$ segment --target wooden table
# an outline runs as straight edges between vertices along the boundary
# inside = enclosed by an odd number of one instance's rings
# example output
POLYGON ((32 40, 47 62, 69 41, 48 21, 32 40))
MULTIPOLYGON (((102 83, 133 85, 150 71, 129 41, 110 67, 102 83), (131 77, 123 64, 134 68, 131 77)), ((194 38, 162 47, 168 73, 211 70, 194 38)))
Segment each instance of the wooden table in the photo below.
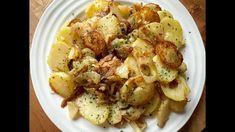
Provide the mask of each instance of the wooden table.
MULTIPOLYGON (((31 77, 30 80, 30 131, 33 132, 56 132, 60 131, 50 120, 46 115, 42 109, 38 101, 32 86, 31 77)), ((181 132, 199 132, 203 130, 206 126, 205 119, 205 88, 204 88, 202 96, 198 105, 190 119, 186 124, 180 131, 181 132)), ((193 17, 200 31, 202 37, 205 45, 205 0, 180 0, 189 11, 193 17)), ((32 38, 36 27, 40 17, 45 9, 52 0, 30 0, 30 45, 28 46, 31 46, 32 38)))

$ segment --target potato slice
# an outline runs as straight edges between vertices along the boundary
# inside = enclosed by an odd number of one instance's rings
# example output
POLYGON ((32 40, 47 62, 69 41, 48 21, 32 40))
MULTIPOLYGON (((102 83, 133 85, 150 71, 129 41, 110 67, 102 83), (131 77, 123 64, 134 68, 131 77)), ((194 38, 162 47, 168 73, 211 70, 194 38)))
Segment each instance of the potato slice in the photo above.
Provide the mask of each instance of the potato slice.
POLYGON ((121 122, 122 118, 121 112, 119 106, 117 104, 112 104, 111 107, 110 111, 111 110, 109 118, 108 117, 108 122, 113 125, 118 123, 121 122))
POLYGON ((130 13, 131 9, 129 6, 120 4, 119 2, 113 2, 110 7, 110 12, 111 12, 116 15, 119 20, 123 19, 127 19, 129 16, 131 12, 130 13))
POLYGON ((129 72, 129 76, 132 77, 136 76, 141 75, 140 71, 138 67, 137 63, 135 59, 132 55, 129 55, 124 62, 124 66, 125 64, 127 68, 128 67, 129 72))
POLYGON ((85 33, 83 37, 84 43, 85 46, 91 49, 95 52, 96 55, 98 55, 105 51, 106 45, 106 43, 103 35, 99 32, 95 30, 90 32, 85 33))
POLYGON ((131 106, 131 107, 125 110, 124 110, 121 112, 124 118, 128 121, 133 121, 138 120, 143 113, 144 111, 144 109, 140 107, 135 107, 131 106))
POLYGON ((79 117, 79 111, 78 107, 73 101, 70 101, 68 102, 67 103, 68 108, 67 106, 69 118, 73 120, 79 117))
POLYGON ((167 99, 162 100, 161 104, 159 108, 156 116, 157 118, 157 125, 161 128, 163 128, 165 124, 169 118, 171 112, 170 109, 170 100, 166 98, 167 99))
POLYGON ((139 37, 148 41, 155 45, 160 41, 163 40, 163 36, 164 32, 162 24, 155 22, 151 23, 145 25, 139 29, 139 37))
POLYGON ((161 99, 159 94, 155 89, 155 92, 153 97, 145 106, 144 104, 145 110, 145 112, 143 114, 146 116, 150 116, 150 113, 151 115, 154 111, 155 110, 159 108, 161 101, 161 99))
POLYGON ((99 83, 101 79, 101 75, 94 71, 87 71, 89 72, 85 72, 78 75, 78 77, 76 77, 76 82, 80 83, 91 84, 98 84, 99 83))
POLYGON ((85 9, 85 14, 87 18, 90 18, 94 16, 99 14, 99 13, 108 11, 109 6, 110 2, 107 0, 95 0, 95 2, 93 2, 87 6, 86 11, 85 9))
POLYGON ((144 6, 140 11, 141 17, 142 15, 142 20, 144 23, 149 22, 149 23, 154 22, 160 22, 160 18, 158 14, 153 10, 150 8, 146 6, 144 6))
POLYGON ((186 103, 187 105, 187 100, 179 101, 170 100, 170 109, 175 112, 183 112, 185 109, 186 103))
POLYGON ((127 19, 129 16, 131 12, 131 8, 129 6, 125 5, 119 5, 117 6, 119 10, 121 15, 122 15, 123 18, 127 19))
POLYGON ((146 83, 143 78, 142 76, 135 76, 137 77, 133 77, 127 80, 126 82, 120 90, 121 99, 126 101, 128 103, 134 106, 141 105, 143 105, 149 101, 154 95, 154 87, 153 83, 146 83))
POLYGON ((152 3, 147 3, 149 4, 144 5, 144 7, 147 7, 154 11, 156 14, 157 12, 162 10, 160 6, 156 4, 152 3))
POLYGON ((157 71, 156 70, 157 74, 157 80, 162 83, 168 83, 172 81, 177 77, 178 73, 178 71, 174 69, 171 69, 165 66, 161 61, 159 56, 157 55, 156 54, 153 58, 153 61, 156 67, 157 71))
POLYGON ((73 44, 73 40, 72 31, 71 27, 65 26, 63 26, 57 34, 57 41, 62 41, 69 45, 72 45, 73 44))
POLYGON ((120 28, 118 20, 115 16, 110 13, 111 14, 109 14, 102 18, 98 20, 97 25, 97 30, 101 32, 103 35, 105 39, 105 41, 107 44, 111 42, 117 35, 120 30, 120 28))
POLYGON ((83 93, 80 97, 77 98, 76 103, 79 108, 79 111, 82 116, 89 121, 94 124, 97 125, 103 124, 108 118, 109 113, 109 109, 108 105, 104 104, 98 104, 96 100, 96 96, 87 93, 83 93))
POLYGON ((161 61, 167 66, 171 68, 177 69, 175 68, 177 68, 181 65, 183 61, 183 57, 181 53, 178 51, 176 46, 172 43, 168 41, 164 41, 162 42, 157 45, 156 46, 156 52, 159 56, 161 61))
POLYGON ((144 79, 147 83, 151 83, 155 81, 156 81, 157 77, 156 69, 152 60, 152 59, 154 56, 154 49, 152 45, 145 41, 139 38, 131 45, 133 45, 133 49, 132 54, 136 60, 137 62, 138 67, 140 70, 140 72, 144 79))
POLYGON ((176 45, 178 49, 182 48, 185 45, 183 37, 183 33, 182 28, 180 24, 177 20, 167 17, 163 18, 165 19, 162 19, 160 23, 163 25, 164 31, 164 40, 169 41, 176 45))
POLYGON ((68 64, 69 60, 68 62, 68 55, 71 49, 72 48, 65 43, 60 41, 59 41, 57 42, 56 43, 52 45, 51 50, 50 50, 47 62, 49 66, 52 71, 62 71, 64 72, 69 71, 68 64))
POLYGON ((183 77, 179 75, 176 79, 177 83, 178 83, 176 87, 172 88, 170 88, 169 84, 163 85, 161 85, 161 88, 164 94, 169 98, 175 101, 180 101, 187 100, 188 96, 190 92, 189 86, 188 85, 186 81, 183 77))
POLYGON ((64 72, 55 72, 53 73, 52 73, 49 79, 49 84, 52 90, 59 95, 66 98, 67 97, 69 97, 71 95, 75 88, 75 84, 73 80, 72 76, 64 72))
POLYGON ((157 11, 158 14, 160 18, 160 20, 162 20, 166 17, 171 18, 173 18, 172 14, 168 11, 167 10, 163 10, 161 11, 157 11))

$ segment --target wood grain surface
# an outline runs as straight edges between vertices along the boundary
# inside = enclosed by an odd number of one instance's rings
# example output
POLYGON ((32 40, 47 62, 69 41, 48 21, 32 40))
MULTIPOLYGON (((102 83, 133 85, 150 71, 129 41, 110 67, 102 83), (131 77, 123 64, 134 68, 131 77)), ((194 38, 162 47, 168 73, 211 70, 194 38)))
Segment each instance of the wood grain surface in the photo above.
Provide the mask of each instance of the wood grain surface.
MULTIPOLYGON (((39 103, 35 94, 31 80, 31 76, 30 78, 30 85, 29 83, 30 89, 30 132, 56 132, 60 131, 50 120, 46 115, 42 109, 39 103)), ((199 103, 190 119, 189 120, 180 131, 181 132, 200 132, 206 127, 205 116, 205 107, 206 101, 205 99, 206 95, 205 88, 204 88, 202 96, 199 103)), ((190 13, 193 17, 200 31, 203 40, 205 45, 206 34, 205 36, 206 31, 205 26, 205 0, 180 0, 183 4, 189 11, 190 13)), ((29 49, 31 46, 32 38, 36 27, 41 15, 47 6, 49 5, 52 0, 30 0, 30 38, 29 49)))

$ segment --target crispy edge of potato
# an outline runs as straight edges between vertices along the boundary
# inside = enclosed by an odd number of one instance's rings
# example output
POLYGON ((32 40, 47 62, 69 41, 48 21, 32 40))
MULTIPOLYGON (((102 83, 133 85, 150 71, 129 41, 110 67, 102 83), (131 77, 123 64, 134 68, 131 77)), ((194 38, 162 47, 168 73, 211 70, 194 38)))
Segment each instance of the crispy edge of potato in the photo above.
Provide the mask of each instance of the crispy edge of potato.
POLYGON ((155 51, 159 56, 161 61, 167 66, 171 68, 175 68, 174 69, 179 67, 182 63, 183 62, 183 58, 182 54, 178 51, 176 46, 172 43, 168 41, 164 41, 156 45, 155 50, 155 51), (173 57, 172 58, 172 53, 175 56, 173 57))
POLYGON ((140 10, 140 14, 141 14, 143 20, 151 23, 152 22, 160 22, 160 18, 158 14, 158 13, 155 12, 148 7, 144 6, 146 7, 144 7, 140 10))
POLYGON ((81 22, 81 20, 77 17, 73 19, 69 22, 68 26, 70 26, 70 27, 74 24, 78 22, 81 22))
POLYGON ((148 7, 149 8, 157 13, 157 11, 162 11, 161 7, 157 4, 153 3, 149 3, 145 5, 144 6, 144 7, 148 7))
POLYGON ((106 43, 102 34, 95 30, 93 30, 93 31, 85 33, 83 37, 84 42, 85 46, 93 50, 95 53, 97 55, 101 54, 105 49, 106 47, 106 43))

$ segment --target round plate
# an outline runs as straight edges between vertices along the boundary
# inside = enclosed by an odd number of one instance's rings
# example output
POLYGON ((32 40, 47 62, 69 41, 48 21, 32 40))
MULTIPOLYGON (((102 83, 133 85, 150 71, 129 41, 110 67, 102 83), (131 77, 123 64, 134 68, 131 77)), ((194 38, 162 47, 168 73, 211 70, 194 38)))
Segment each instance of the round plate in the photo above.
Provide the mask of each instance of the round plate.
MULTIPOLYGON (((133 131, 129 125, 122 129, 115 128, 113 127, 105 128, 94 125, 82 118, 75 121, 69 120, 67 113, 67 108, 62 109, 60 105, 62 98, 55 94, 52 94, 48 83, 48 79, 51 72, 47 64, 47 57, 50 49, 55 39, 56 34, 61 26, 65 23, 63 22, 70 20, 77 15, 82 15, 87 5, 92 0, 54 0, 49 6, 43 14, 37 26, 34 36, 31 49, 30 58, 30 68, 32 80, 35 92, 38 99, 43 109, 47 115, 56 126, 63 131, 73 132, 78 131, 91 132, 95 130, 97 132, 101 132, 105 131, 110 132, 120 132, 120 130, 127 131, 133 131)), ((179 130, 187 121, 189 119, 197 105, 201 96, 203 90, 205 78, 205 51, 201 37, 197 27, 193 19, 185 7, 177 0, 140 0, 137 2, 143 2, 143 4, 150 3, 150 2, 159 4, 162 8, 167 10, 172 13, 174 18, 179 21, 183 29, 184 35, 185 40, 186 38, 186 47, 182 51, 184 57, 184 61, 187 65, 188 69, 186 73, 187 77, 189 77, 188 83, 190 87, 191 91, 189 98, 190 102, 186 105, 185 112, 179 114, 172 112, 164 128, 160 129, 156 124, 156 119, 152 118, 146 119, 148 126, 145 132, 159 131, 170 132, 179 130), (189 31, 191 32, 189 35, 189 31)), ((129 4, 134 3, 130 0, 120 0, 121 3, 129 4)))

